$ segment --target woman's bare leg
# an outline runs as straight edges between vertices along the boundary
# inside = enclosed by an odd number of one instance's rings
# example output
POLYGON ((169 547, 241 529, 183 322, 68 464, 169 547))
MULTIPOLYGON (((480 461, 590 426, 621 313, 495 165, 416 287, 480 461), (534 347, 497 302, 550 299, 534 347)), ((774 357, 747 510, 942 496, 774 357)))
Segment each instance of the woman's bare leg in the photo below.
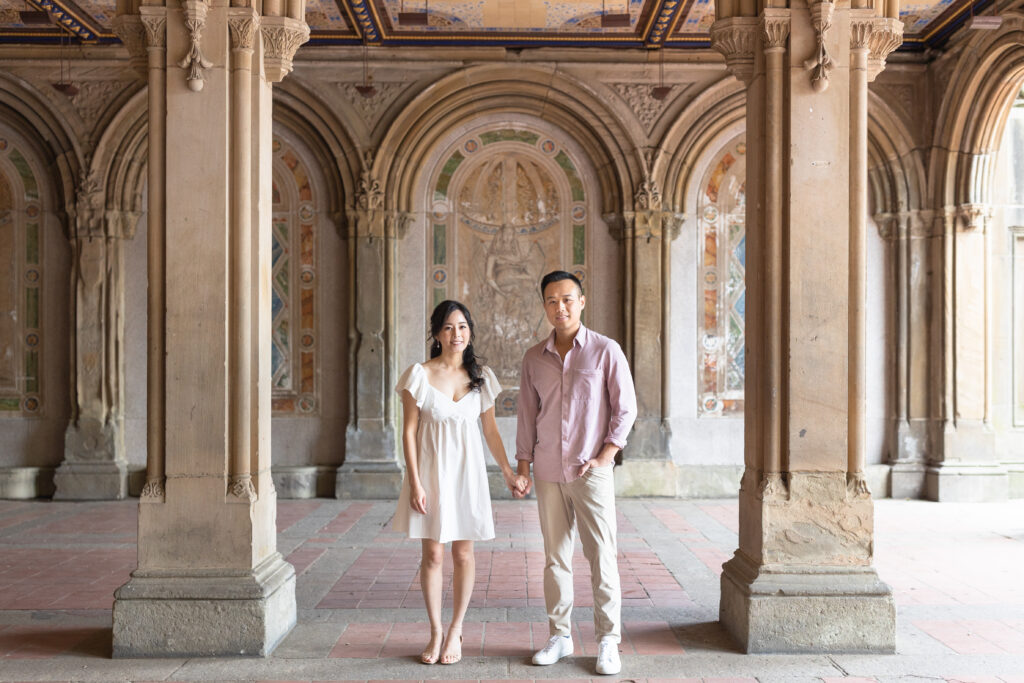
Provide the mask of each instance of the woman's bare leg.
POLYGON ((424 663, 432 664, 438 661, 442 644, 443 632, 441 617, 443 586, 442 572, 444 551, 444 545, 431 539, 422 539, 422 558, 420 570, 421 588, 423 595, 430 625, 430 639, 427 646, 420 657, 424 663))
POLYGON ((462 654, 461 650, 463 623, 475 582, 475 560, 473 548, 473 541, 453 541, 452 546, 453 568, 453 614, 446 642, 441 654, 441 664, 452 664, 461 660, 462 654))

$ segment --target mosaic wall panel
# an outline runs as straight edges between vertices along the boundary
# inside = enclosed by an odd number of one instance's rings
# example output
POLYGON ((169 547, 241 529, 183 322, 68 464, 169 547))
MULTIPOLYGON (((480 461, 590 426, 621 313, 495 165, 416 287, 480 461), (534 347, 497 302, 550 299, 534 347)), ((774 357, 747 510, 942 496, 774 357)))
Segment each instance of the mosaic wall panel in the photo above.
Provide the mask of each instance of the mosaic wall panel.
POLYGON ((432 215, 428 230, 428 313, 443 299, 457 299, 468 305, 476 323, 476 348, 507 390, 504 405, 499 400, 498 415, 514 413, 514 388, 518 386, 520 365, 524 351, 551 332, 540 305, 538 286, 542 274, 558 268, 573 271, 586 286, 590 260, 588 235, 591 223, 588 195, 575 158, 561 143, 542 133, 516 128, 501 128, 463 137, 445 157, 431 179, 432 215))
POLYGON ((742 413, 744 382, 745 254, 745 141, 741 137, 726 146, 712 162, 702 182, 698 206, 699 226, 698 265, 700 301, 698 328, 699 339, 698 382, 699 416, 717 416, 742 413))
POLYGON ((293 147, 275 137, 273 143, 274 162, 272 208, 272 272, 271 279, 272 335, 271 358, 272 382, 272 406, 275 414, 315 414, 319 408, 318 337, 319 306, 317 293, 318 253, 316 236, 317 200, 310 179, 307 166, 293 147))
POLYGON ((34 416, 42 413, 42 351, 41 306, 42 256, 41 225, 42 211, 37 175, 27 159, 11 140, 0 136, 0 416, 34 416))

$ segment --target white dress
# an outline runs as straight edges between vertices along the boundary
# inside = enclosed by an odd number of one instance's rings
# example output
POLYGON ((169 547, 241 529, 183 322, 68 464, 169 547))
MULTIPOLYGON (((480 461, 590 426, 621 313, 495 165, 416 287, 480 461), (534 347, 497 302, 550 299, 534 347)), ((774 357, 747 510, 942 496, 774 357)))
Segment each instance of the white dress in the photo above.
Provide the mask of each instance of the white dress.
POLYGON ((396 387, 397 394, 407 389, 420 409, 418 432, 418 466, 420 481, 426 496, 426 514, 415 512, 410 506, 410 489, 406 473, 392 526, 395 531, 407 533, 409 538, 429 538, 442 543, 457 540, 489 540, 495 537, 483 445, 479 423, 479 415, 492 407, 501 388, 493 372, 487 367, 482 368, 483 383, 478 390, 472 390, 456 402, 429 384, 424 367, 417 363, 408 368, 402 375, 396 387))

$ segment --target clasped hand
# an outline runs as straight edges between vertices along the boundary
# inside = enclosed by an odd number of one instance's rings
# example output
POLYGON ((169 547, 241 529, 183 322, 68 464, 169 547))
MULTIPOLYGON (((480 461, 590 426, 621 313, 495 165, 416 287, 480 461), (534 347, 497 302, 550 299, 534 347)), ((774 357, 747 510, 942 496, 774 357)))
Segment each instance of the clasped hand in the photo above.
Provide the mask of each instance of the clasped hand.
POLYGON ((505 481, 514 498, 522 498, 529 494, 532 487, 532 482, 529 477, 510 470, 504 474, 505 481))

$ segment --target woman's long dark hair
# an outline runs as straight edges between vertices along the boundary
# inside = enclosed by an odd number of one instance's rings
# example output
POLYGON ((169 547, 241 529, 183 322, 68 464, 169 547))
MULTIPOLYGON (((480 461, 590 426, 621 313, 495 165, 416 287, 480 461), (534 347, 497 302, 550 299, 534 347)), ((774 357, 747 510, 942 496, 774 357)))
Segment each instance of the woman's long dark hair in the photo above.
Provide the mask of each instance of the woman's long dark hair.
POLYGON ((437 305, 431 315, 431 336, 434 340, 431 346, 430 353, 431 358, 438 357, 441 353, 441 345, 437 338, 448 317, 455 311, 459 311, 464 315, 470 330, 470 339, 463 353, 463 362, 470 379, 470 390, 478 390, 484 381, 481 366, 481 359, 475 354, 472 343, 475 336, 475 327, 468 308, 460 302, 446 299, 437 305))

